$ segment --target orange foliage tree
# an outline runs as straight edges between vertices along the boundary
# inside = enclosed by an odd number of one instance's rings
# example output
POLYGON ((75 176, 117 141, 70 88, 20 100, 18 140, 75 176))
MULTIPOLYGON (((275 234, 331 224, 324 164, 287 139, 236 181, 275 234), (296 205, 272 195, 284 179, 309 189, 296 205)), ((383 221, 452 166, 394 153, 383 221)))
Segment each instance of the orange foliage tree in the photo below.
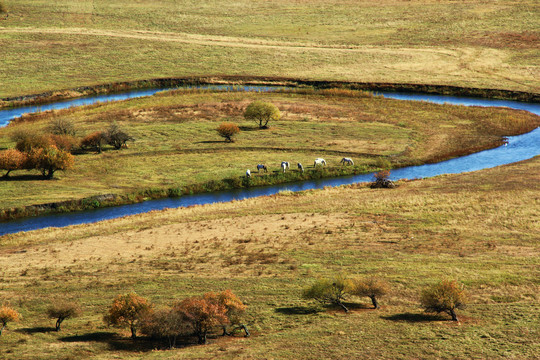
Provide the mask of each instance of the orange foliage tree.
POLYGON ((17 321, 15 322, 20 321, 21 317, 21 316, 17 311, 10 307, 6 305, 0 307, 0 324, 2 325, 0 329, 0 334, 1 336, 3 330, 6 326, 8 322, 17 321))
POLYGON ((27 160, 27 155, 24 153, 16 149, 8 149, 0 152, 0 169, 8 171, 2 176, 7 178, 10 172, 14 170, 19 170, 24 168, 27 160))
POLYGON ((216 130, 220 136, 224 138, 229 142, 234 142, 234 136, 240 132, 239 128, 236 124, 232 123, 221 123, 219 127, 216 130))
POLYGON ((82 139, 80 144, 81 148, 86 149, 93 149, 100 153, 102 152, 102 147, 105 142, 106 144, 106 135, 105 133, 101 131, 97 131, 86 136, 82 139))
POLYGON ((467 299, 463 286, 454 280, 444 280, 439 283, 423 291, 421 298, 421 304, 426 312, 434 312, 439 313, 444 312, 449 314, 455 322, 458 320, 455 310, 465 308, 467 299))
POLYGON ((54 144, 48 147, 35 149, 31 151, 29 156, 33 165, 33 167, 41 171, 43 175, 46 179, 51 179, 53 176, 55 171, 60 170, 66 170, 70 168, 74 165, 74 157, 68 152, 58 149, 54 144))
POLYGON ((134 340, 136 337, 137 328, 142 318, 152 311, 152 306, 150 302, 144 298, 139 296, 134 293, 128 293, 130 294, 119 295, 114 299, 112 304, 107 313, 104 317, 104 321, 109 325, 121 327, 129 327, 131 332, 131 336, 134 340))
MULTIPOLYGON (((231 290, 226 290, 220 293, 209 292, 204 294, 203 297, 206 300, 212 303, 217 304, 224 307, 226 311, 225 314, 229 321, 227 322, 232 325, 236 325, 240 329, 244 329, 246 336, 249 336, 249 332, 244 324, 241 323, 242 317, 244 314, 247 307, 231 290)), ((230 335, 226 328, 227 324, 222 324, 223 330, 223 335, 230 335)))
POLYGON ((204 297, 194 297, 188 298, 179 303, 176 304, 173 308, 180 312, 190 325, 197 336, 198 336, 198 344, 206 344, 208 331, 217 326, 223 326, 229 324, 229 320, 227 316, 227 308, 223 305, 217 302, 212 299, 208 299, 204 297))

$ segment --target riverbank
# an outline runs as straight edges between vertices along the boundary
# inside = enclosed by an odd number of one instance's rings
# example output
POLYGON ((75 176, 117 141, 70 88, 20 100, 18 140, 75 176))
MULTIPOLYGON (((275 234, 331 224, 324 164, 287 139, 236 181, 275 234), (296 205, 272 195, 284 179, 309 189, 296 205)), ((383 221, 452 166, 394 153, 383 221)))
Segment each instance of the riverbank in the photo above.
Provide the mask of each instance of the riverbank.
POLYGON ((24 106, 39 105, 89 96, 104 94, 112 94, 136 90, 145 89, 185 87, 206 85, 259 86, 310 87, 316 89, 327 89, 334 88, 360 90, 374 92, 403 92, 485 98, 529 102, 540 102, 540 94, 521 91, 504 90, 504 89, 475 88, 440 85, 419 84, 336 81, 319 81, 284 77, 244 76, 208 76, 194 77, 166 78, 119 82, 92 86, 85 86, 62 90, 4 98, 0 99, 0 109, 24 106))

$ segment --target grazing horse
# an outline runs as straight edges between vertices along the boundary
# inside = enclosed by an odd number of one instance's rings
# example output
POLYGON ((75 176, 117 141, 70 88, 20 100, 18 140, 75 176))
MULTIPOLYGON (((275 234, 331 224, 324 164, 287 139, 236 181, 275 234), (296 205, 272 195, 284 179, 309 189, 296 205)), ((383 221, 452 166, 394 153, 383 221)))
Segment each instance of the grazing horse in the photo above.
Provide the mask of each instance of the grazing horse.
POLYGON ((354 163, 352 159, 350 158, 345 158, 344 156, 340 162, 340 164, 349 165, 354 165, 354 163))
POLYGON ((267 166, 263 164, 258 164, 257 167, 257 172, 260 172, 261 169, 265 171, 263 172, 268 172, 267 166))
POLYGON ((301 170, 302 174, 304 172, 304 168, 302 164, 301 163, 297 163, 297 166, 300 172, 301 170))
POLYGON ((326 165, 326 161, 322 158, 319 158, 315 159, 314 163, 314 167, 316 167, 318 165, 324 166, 326 165))
POLYGON ((251 172, 248 168, 246 172, 246 177, 249 178, 251 177, 251 172))
POLYGON ((285 172, 287 168, 288 169, 290 168, 290 166, 289 162, 283 161, 281 164, 282 171, 285 172))

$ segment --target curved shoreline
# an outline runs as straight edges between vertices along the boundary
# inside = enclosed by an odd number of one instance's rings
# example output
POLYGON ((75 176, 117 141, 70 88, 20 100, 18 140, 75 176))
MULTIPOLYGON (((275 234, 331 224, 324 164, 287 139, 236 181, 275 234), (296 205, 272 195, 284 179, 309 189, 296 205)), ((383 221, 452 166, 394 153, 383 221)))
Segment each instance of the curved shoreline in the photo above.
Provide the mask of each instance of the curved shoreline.
POLYGON ((323 88, 348 88, 356 90, 419 93, 438 95, 461 96, 496 99, 530 102, 540 102, 540 94, 513 90, 472 88, 444 85, 359 82, 316 80, 312 80, 282 77, 232 76, 191 76, 193 77, 161 78, 120 82, 81 87, 5 98, 0 99, 0 109, 43 104, 101 94, 110 94, 140 89, 146 89, 192 85, 255 85, 282 86, 323 88))

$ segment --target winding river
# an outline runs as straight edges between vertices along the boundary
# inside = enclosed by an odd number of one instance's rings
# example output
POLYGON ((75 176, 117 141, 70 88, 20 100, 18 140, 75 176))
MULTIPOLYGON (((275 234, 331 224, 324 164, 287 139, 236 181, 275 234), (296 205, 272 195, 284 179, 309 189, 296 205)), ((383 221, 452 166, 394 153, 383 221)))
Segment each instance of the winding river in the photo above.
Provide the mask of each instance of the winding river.
MULTIPOLYGON (((275 194, 283 190, 297 191, 371 181, 374 174, 350 176, 276 185, 271 186, 182 196, 178 198, 170 198, 146 201, 141 203, 71 213, 46 215, 0 223, 0 235, 51 227, 60 227, 93 222, 168 208, 173 208, 230 201, 275 194)), ((509 137, 507 145, 438 163, 408 167, 392 170, 391 180, 420 178, 479 170, 529 159, 540 154, 540 127, 533 131, 522 135, 509 137)), ((4 110, 0 110, 0 126, 6 126, 10 120, 25 113, 92 104, 98 102, 114 101, 151 95, 168 89, 148 89, 115 94, 102 95, 59 102, 38 106, 30 106, 4 110)), ((390 98, 411 101, 426 101, 471 106, 495 106, 526 110, 540 116, 540 104, 512 101, 433 95, 401 93, 378 93, 390 98)), ((272 91, 278 87, 258 86, 210 86, 208 87, 238 91, 272 91)))

